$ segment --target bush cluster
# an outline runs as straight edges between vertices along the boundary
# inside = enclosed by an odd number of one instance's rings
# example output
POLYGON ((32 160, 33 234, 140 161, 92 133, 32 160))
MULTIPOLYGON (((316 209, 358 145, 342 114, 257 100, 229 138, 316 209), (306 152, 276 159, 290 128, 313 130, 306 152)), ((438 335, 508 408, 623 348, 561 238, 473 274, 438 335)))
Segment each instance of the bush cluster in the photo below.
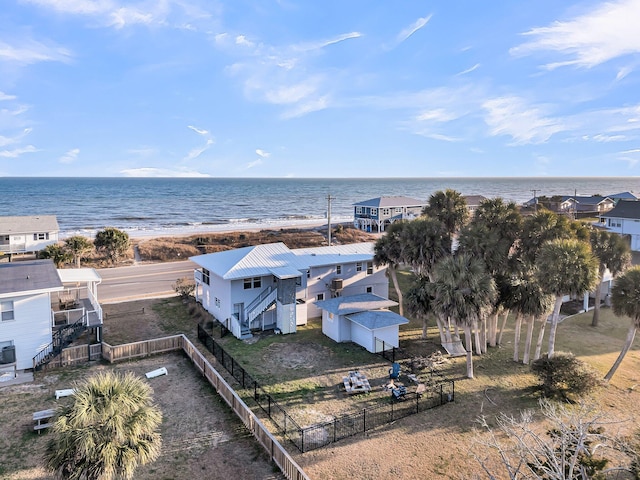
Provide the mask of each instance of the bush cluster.
POLYGON ((586 363, 578 359, 571 353, 557 352, 550 358, 544 356, 532 363, 531 369, 541 382, 541 388, 544 396, 548 398, 552 398, 556 397, 568 400, 570 396, 580 396, 588 393, 594 389, 599 383, 599 378, 597 373, 586 363))

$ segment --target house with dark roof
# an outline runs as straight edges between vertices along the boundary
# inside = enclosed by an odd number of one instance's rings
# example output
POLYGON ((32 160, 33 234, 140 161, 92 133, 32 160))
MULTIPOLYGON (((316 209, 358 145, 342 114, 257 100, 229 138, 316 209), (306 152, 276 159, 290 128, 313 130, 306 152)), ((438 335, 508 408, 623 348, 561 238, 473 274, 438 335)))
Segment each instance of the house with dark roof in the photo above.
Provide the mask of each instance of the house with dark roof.
POLYGON ((354 226, 359 229, 370 232, 384 232, 386 226, 398 220, 410 220, 416 218, 421 215, 422 210, 427 204, 427 202, 403 196, 382 196, 354 204, 354 226))
POLYGON ((482 202, 486 201, 488 199, 482 195, 467 195, 463 197, 467 205, 467 208, 469 212, 470 216, 473 216, 475 212, 482 202))
POLYGON ((322 330, 325 335, 337 342, 353 342, 363 347, 370 352, 377 353, 392 346, 397 348, 399 344, 399 326, 410 322, 407 319, 389 310, 388 307, 397 306, 396 302, 368 293, 349 296, 338 297, 318 302, 316 304, 322 311, 322 330))
POLYGON ((196 300, 238 338, 250 338, 255 331, 274 330, 284 334, 295 333, 298 326, 306 324, 308 318, 320 317, 321 311, 315 303, 331 298, 362 293, 370 293, 386 297, 388 293, 388 281, 385 268, 373 265, 373 243, 364 243, 295 249, 290 249, 282 243, 266 244, 196 256, 189 258, 200 267, 194 271, 196 300))
POLYGON ((52 260, 34 260, 8 263, 0 263, 0 290, 0 374, 7 369, 20 370, 35 368, 55 358, 69 342, 71 336, 81 333, 88 328, 95 329, 99 337, 99 330, 102 324, 102 311, 97 299, 97 286, 102 280, 95 270, 87 268, 77 269, 57 270, 52 260))
POLYGON ((16 254, 37 252, 43 249, 47 246, 58 242, 59 226, 55 215, 42 215, 38 216, 0 216, 0 254, 16 254))
POLYGON ((543 196, 536 197, 524 203, 524 206, 531 207, 535 205, 539 207, 543 207, 555 213, 579 216, 585 216, 598 215, 612 209, 615 205, 615 201, 608 196, 603 196, 595 195, 589 196, 567 195, 562 196, 556 195, 551 197, 543 196))
POLYGON ((623 235, 629 236, 630 240, 630 248, 634 251, 640 251, 640 202, 631 200, 620 200, 613 209, 600 215, 601 223, 610 231, 623 235))

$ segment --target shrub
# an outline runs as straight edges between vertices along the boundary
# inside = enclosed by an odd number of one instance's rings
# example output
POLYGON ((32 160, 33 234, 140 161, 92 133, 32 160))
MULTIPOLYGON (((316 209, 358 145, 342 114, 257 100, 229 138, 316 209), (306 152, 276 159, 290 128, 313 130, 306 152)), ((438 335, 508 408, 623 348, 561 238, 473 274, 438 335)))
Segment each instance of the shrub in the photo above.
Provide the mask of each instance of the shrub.
POLYGON ((195 284, 193 278, 183 277, 177 279, 175 285, 174 283, 173 288, 179 296, 183 299, 188 299, 193 293, 195 289, 195 284))
POLYGON ((584 362, 578 359, 572 353, 557 352, 550 358, 544 356, 532 363, 531 368, 532 372, 537 376, 542 383, 541 387, 544 396, 549 398, 558 397, 566 399, 570 395, 574 395, 578 396, 586 394, 593 390, 599 383, 598 374, 588 365, 584 362))

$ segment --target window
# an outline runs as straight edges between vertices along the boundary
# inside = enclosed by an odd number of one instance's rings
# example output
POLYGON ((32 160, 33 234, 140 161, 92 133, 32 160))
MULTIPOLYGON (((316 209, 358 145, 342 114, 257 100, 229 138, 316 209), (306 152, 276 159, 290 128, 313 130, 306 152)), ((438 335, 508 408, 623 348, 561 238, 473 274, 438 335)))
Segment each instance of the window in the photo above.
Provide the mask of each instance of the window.
POLYGON ((390 209, 386 208, 382 209, 382 215, 385 216, 389 216, 390 214, 390 209))
POLYGON ((318 293, 316 296, 316 301, 320 301, 324 300, 324 293, 318 293))
POLYGON ((7 321, 14 320, 14 306, 13 301, 2 301, 0 304, 0 321, 7 321))
POLYGON ((371 216, 377 216, 377 208, 371 208, 371 216))
POLYGON ((361 206, 357 206, 355 209, 355 213, 358 214, 362 214, 362 208, 361 206))
POLYGON ((256 277, 252 278, 247 278, 243 280, 243 285, 244 289, 259 288, 261 288, 261 277, 256 277))
POLYGON ((397 214, 402 213, 402 207, 395 207, 394 212, 397 214))
POLYGON ((367 286, 366 289, 366 293, 372 293, 373 291, 373 287, 371 286, 367 286))
POLYGON ((341 265, 337 265, 336 268, 336 274, 340 275, 342 270, 342 266, 341 265))
POLYGON ((203 268, 202 271, 202 282, 205 284, 209 285, 210 283, 210 273, 208 269, 203 268))
POLYGON ((250 278, 246 279, 244 279, 243 284, 244 289, 251 289, 252 287, 252 279, 250 278))
POLYGON ((356 272, 361 272, 362 270, 362 262, 357 262, 356 265, 356 272))
POLYGON ((306 272, 306 276, 309 280, 310 276, 311 278, 311 274, 310 270, 307 270, 306 272))
POLYGON ((369 275, 373 274, 373 263, 371 262, 367 262, 367 267, 366 274, 369 275))
POLYGON ((215 306, 218 308, 220 308, 221 304, 221 302, 219 298, 215 297, 215 306))
POLYGON ((48 240, 49 238, 49 233, 34 233, 33 238, 35 240, 48 240))
POLYGON ((253 278, 253 288, 261 288, 261 278, 259 277, 255 277, 257 278, 253 278))

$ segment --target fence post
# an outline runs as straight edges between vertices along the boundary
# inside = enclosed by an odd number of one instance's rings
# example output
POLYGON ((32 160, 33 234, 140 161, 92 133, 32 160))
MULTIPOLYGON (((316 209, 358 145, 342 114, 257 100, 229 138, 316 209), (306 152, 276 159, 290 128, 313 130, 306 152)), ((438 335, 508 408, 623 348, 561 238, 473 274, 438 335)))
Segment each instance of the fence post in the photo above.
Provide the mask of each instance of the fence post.
POLYGON ((363 408, 363 432, 366 432, 366 408, 363 408))
POLYGON ((443 401, 443 385, 444 384, 440 383, 440 404, 441 406, 444 402, 443 401))
POLYGON ((334 417, 334 423, 333 421, 334 427, 334 436, 333 434, 334 440, 333 439, 334 444, 336 442, 336 438, 337 422, 337 417, 334 417))
POLYGON ((245 388, 246 388, 245 385, 245 370, 246 369, 242 368, 242 387, 245 388))
POLYGON ((416 413, 419 413, 419 401, 420 395, 418 394, 416 394, 416 413))

